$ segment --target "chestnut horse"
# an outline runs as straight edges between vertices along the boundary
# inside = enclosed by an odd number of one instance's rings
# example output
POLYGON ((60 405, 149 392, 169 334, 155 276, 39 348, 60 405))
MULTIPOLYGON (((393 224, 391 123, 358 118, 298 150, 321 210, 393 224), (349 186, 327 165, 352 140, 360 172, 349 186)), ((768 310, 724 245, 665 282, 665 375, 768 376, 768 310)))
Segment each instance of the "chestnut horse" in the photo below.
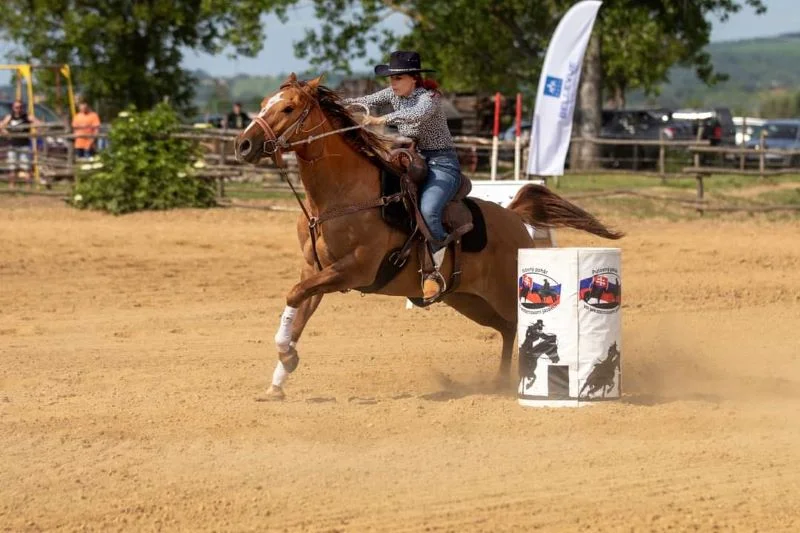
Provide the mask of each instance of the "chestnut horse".
MULTIPOLYGON (((254 164, 266 157, 272 157, 277 165, 282 166, 282 151, 295 151, 305 195, 297 225, 298 238, 304 259, 299 281, 286 295, 286 305, 275 340, 278 351, 278 360, 271 385, 262 399, 280 399, 284 397, 283 383, 299 362, 296 344, 324 294, 366 287, 372 284, 387 252, 404 244, 408 236, 384 223, 379 209, 381 192, 380 169, 387 167, 387 144, 385 139, 361 127, 345 108, 336 94, 320 84, 320 78, 301 83, 292 73, 278 91, 263 100, 261 111, 235 141, 237 160, 254 164)), ((508 379, 517 323, 517 250, 535 246, 525 224, 542 227, 571 227, 610 239, 618 239, 623 235, 610 230, 591 215, 541 186, 532 184, 522 187, 508 208, 474 198, 484 217, 488 239, 483 250, 475 253, 461 252, 461 279, 457 289, 440 300, 480 325, 495 329, 502 337, 500 378, 508 379)), ((403 270, 376 293, 401 297, 418 298, 422 296, 419 258, 412 254, 403 270)), ((452 254, 448 253, 440 271, 448 280, 453 270, 452 254)))

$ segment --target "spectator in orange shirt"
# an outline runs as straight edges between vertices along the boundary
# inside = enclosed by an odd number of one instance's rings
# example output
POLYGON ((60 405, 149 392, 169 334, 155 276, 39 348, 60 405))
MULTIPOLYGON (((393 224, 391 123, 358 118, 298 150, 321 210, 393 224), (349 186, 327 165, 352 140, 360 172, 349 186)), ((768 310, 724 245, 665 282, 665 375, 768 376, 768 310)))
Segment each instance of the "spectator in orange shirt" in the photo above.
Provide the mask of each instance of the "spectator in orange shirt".
POLYGON ((79 112, 74 116, 72 123, 73 131, 76 136, 74 143, 76 153, 76 157, 81 158, 92 157, 95 152, 95 144, 96 138, 92 137, 79 137, 82 136, 97 135, 99 131, 99 127, 101 123, 98 114, 91 110, 88 103, 82 100, 79 104, 79 112))

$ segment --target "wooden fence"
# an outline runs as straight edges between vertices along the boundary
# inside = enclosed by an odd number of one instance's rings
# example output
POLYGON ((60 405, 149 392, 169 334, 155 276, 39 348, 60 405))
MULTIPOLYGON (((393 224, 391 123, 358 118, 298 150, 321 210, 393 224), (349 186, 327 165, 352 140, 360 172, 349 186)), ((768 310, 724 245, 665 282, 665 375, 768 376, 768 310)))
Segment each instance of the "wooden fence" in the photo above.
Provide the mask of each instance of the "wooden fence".
MULTIPOLYGON (((670 179, 694 177, 697 182, 695 204, 700 213, 705 210, 705 180, 722 175, 743 175, 765 177, 786 174, 800 174, 800 151, 767 149, 762 136, 758 149, 727 146, 711 146, 708 141, 666 139, 663 134, 656 140, 609 139, 585 137, 572 139, 571 151, 584 142, 599 146, 600 158, 581 164, 580 170, 567 168, 565 174, 593 174, 631 172, 639 176, 658 178, 663 182, 670 179), (629 153, 630 157, 609 157, 608 151, 629 153)), ((216 181, 219 196, 226 196, 226 182, 260 182, 267 191, 289 191, 284 180, 290 179, 300 186, 296 162, 292 153, 286 154, 287 169, 277 169, 268 161, 255 166, 236 163, 234 156, 234 142, 239 130, 185 127, 173 133, 175 137, 195 141, 202 147, 203 158, 196 168, 198 177, 216 181)), ((13 138, 39 138, 41 147, 34 154, 39 180, 28 178, 29 185, 38 187, 60 180, 74 180, 78 167, 92 163, 76 157, 74 146, 76 135, 63 131, 43 130, 40 126, 35 134, 0 134, 0 152, 8 150, 7 141, 13 138)), ((492 146, 491 138, 457 136, 453 138, 465 173, 473 179, 488 179, 490 172, 481 166, 488 161, 492 146)), ((500 141, 499 179, 513 179, 513 141, 500 141)), ((0 168, 8 170, 5 157, 0 156, 0 168)), ((103 141, 107 140, 107 133, 103 133, 91 137, 103 141)), ((0 179, 8 180, 9 172, 3 172, 0 179)))

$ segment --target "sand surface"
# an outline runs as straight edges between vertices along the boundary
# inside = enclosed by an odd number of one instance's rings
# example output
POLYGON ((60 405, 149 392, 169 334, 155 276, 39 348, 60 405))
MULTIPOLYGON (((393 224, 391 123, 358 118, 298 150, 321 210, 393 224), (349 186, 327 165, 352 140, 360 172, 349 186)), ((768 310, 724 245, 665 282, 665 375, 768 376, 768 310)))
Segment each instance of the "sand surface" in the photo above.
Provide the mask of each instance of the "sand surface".
MULTIPOLYGON (((272 340, 286 292, 297 279, 299 256, 292 214, 229 209, 110 216, 72 210, 53 200, 0 198, 0 531, 560 531, 799 531, 800 515, 800 222, 709 220, 678 222, 613 219, 628 235, 622 242, 625 291, 623 349, 624 396, 621 401, 579 409, 527 409, 517 406, 513 384, 503 392, 491 386, 499 360, 499 337, 442 306, 407 312, 402 299, 352 294, 326 296, 300 344, 301 366, 291 378, 284 403, 257 403, 253 399, 269 381, 276 358, 272 340)), ((607 242, 564 230, 557 235, 561 246, 598 246, 607 242)))

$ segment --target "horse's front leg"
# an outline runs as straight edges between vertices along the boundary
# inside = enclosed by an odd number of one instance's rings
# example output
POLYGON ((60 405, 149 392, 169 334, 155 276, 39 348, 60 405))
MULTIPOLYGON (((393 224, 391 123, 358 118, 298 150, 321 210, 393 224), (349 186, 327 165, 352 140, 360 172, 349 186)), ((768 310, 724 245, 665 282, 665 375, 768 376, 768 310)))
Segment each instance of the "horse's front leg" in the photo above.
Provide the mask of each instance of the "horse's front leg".
POLYGON ((264 396, 257 398, 259 400, 282 400, 285 396, 283 386, 290 373, 294 371, 299 363, 299 357, 296 349, 296 345, 308 321, 317 308, 324 294, 346 289, 352 287, 356 281, 352 276, 354 261, 351 255, 317 272, 312 265, 306 265, 301 276, 301 281, 290 290, 286 299, 287 304, 282 314, 279 327, 274 339, 278 352, 278 361, 274 371, 271 385, 264 396))
MULTIPOLYGON (((296 346, 308 321, 317 309, 324 295, 318 294, 307 299, 300 304, 293 319, 289 319, 289 315, 285 309, 276 338, 276 346, 278 346, 278 361, 274 370, 271 383, 266 392, 256 399, 262 401, 283 400, 285 396, 283 386, 289 375, 299 364, 299 358, 296 346), (291 326, 288 347, 285 342, 286 334, 284 324, 291 326)), ((313 271, 312 267, 306 266, 303 273, 302 279, 306 279, 313 271)))

